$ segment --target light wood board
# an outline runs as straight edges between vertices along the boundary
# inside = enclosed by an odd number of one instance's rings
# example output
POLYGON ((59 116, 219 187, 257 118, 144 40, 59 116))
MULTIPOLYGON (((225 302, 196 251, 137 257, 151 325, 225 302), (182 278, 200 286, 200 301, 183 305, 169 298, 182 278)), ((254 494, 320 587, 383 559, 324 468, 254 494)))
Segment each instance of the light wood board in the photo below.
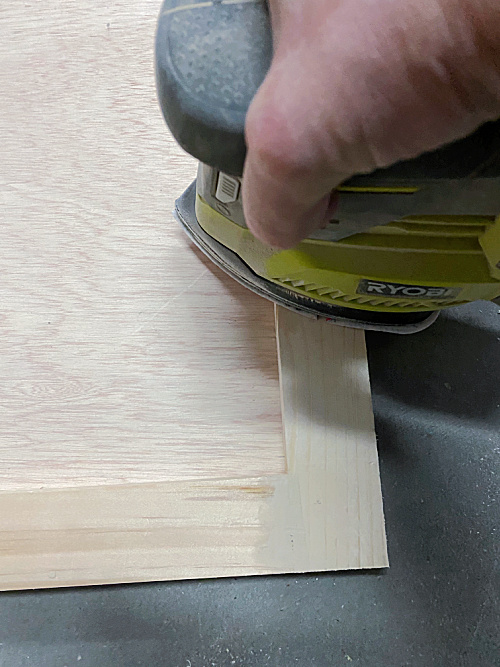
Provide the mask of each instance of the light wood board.
POLYGON ((6 489, 163 480, 211 475, 231 477, 284 471, 278 377, 272 307, 227 278, 193 248, 171 215, 175 201, 196 174, 196 162, 183 154, 171 138, 161 116, 154 86, 153 47, 158 0, 131 0, 114 3, 78 3, 49 0, 41 3, 5 5, 0 8, 0 140, 3 148, 0 163, 0 425, 0 488, 6 489))
POLYGON ((173 201, 195 175, 195 164, 175 146, 162 121, 155 96, 152 47, 159 2, 151 0, 89 4, 50 0, 0 7, 0 139, 3 147, 0 173, 0 587, 4 589, 382 566, 387 564, 375 438, 363 334, 321 324, 280 311, 279 323, 286 443, 284 448, 272 306, 225 277, 192 247, 172 220, 173 201))
POLYGON ((274 573, 379 567, 388 565, 368 374, 363 333, 314 321, 278 308, 278 333, 288 473, 248 479, 206 480, 12 493, 0 492, 0 588, 5 589, 274 573))

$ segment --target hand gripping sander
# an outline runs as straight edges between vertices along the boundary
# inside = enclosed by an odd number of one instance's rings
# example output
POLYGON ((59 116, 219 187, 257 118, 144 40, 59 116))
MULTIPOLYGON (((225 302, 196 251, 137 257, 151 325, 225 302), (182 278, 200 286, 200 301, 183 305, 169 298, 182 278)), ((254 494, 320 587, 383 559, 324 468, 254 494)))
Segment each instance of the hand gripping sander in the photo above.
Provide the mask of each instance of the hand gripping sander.
POLYGON ((179 144, 200 161, 197 179, 176 203, 176 216, 192 239, 214 262, 250 289, 288 308, 348 326, 401 333, 419 332, 433 322, 441 309, 478 300, 496 300, 500 294, 500 120, 485 124, 469 137, 422 157, 350 179, 339 188, 339 208, 328 227, 314 233, 291 250, 271 249, 255 239, 245 225, 241 199, 241 178, 245 157, 244 122, 249 103, 267 72, 272 56, 272 36, 266 3, 262 0, 165 0, 159 15, 156 40, 156 72, 158 96, 165 120, 179 144))

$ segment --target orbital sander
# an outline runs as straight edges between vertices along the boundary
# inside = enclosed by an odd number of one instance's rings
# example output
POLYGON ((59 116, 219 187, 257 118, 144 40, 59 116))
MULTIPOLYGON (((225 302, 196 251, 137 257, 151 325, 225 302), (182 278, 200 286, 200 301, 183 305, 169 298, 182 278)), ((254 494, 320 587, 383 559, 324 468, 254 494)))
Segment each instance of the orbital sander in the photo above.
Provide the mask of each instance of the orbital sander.
POLYGON ((484 124, 474 134, 438 150, 366 175, 355 176, 338 187, 338 206, 333 220, 288 251, 265 246, 252 235, 245 223, 241 199, 241 180, 246 152, 244 129, 246 112, 269 67, 272 56, 272 35, 267 5, 264 0, 164 0, 159 16, 156 40, 156 76, 159 101, 166 122, 181 147, 200 161, 197 178, 176 203, 175 215, 198 247, 226 272, 258 294, 298 312, 346 326, 398 333, 418 332, 431 324, 442 309, 479 300, 494 300, 500 298, 500 120, 484 124))

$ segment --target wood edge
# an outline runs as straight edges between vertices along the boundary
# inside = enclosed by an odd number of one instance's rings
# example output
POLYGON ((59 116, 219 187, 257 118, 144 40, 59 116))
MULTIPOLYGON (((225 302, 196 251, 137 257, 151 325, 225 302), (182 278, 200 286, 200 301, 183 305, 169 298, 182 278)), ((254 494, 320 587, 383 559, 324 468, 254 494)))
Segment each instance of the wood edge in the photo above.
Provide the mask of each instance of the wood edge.
MULTIPOLYGON (((296 469, 292 442, 285 442, 287 472, 278 475, 234 478, 213 478, 98 486, 50 488, 0 492, 0 590, 16 590, 110 584, 272 574, 378 569, 388 567, 387 548, 384 529, 381 543, 360 563, 348 553, 334 561, 331 554, 316 554, 308 533, 308 515, 304 508, 303 483, 305 471, 296 469)), ((278 309, 275 308, 276 335, 280 374, 280 388, 283 390, 278 309)), ((329 507, 326 503, 320 509, 315 507, 315 518, 329 507)))

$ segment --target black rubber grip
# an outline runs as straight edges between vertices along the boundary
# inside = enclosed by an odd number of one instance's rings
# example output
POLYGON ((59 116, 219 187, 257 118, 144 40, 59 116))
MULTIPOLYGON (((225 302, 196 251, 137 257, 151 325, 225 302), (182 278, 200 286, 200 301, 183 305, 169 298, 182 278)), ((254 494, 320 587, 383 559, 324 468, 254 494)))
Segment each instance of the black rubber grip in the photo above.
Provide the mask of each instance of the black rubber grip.
POLYGON ((228 2, 192 2, 188 0, 164 0, 158 21, 156 41, 156 72, 159 101, 167 124, 179 144, 189 153, 204 163, 234 175, 241 176, 245 157, 244 125, 247 109, 270 65, 272 54, 272 39, 266 3, 258 1, 228 2))
MULTIPOLYGON (((156 74, 159 102, 167 124, 179 144, 189 153, 204 163, 230 174, 241 176, 246 152, 244 129, 246 113, 251 101, 267 72, 272 58, 272 37, 266 0, 220 0, 196 2, 192 0, 164 0, 159 16, 156 40, 156 74)), ((438 150, 369 175, 355 177, 348 184, 357 185, 403 183, 417 179, 500 177, 500 120, 483 126, 471 136, 438 150)))

